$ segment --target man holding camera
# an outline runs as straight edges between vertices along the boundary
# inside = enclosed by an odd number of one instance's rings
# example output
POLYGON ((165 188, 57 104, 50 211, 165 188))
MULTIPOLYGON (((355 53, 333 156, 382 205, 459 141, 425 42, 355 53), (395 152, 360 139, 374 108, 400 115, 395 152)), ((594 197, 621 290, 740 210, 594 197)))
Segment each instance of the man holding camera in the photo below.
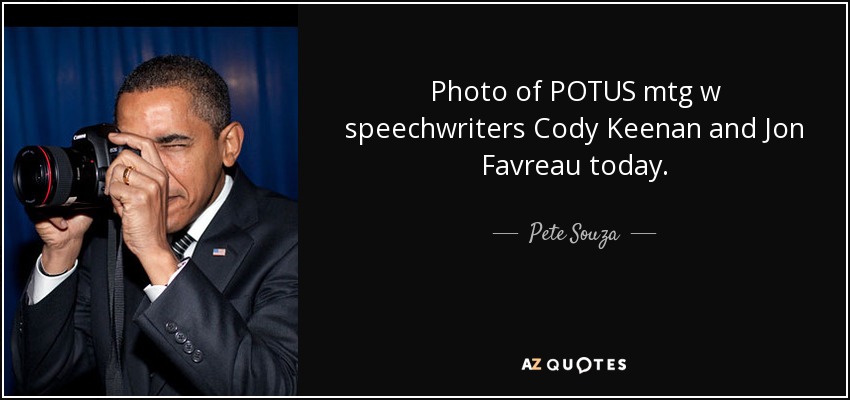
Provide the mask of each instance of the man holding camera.
POLYGON ((230 120, 230 99, 225 81, 211 67, 191 57, 162 55, 142 63, 125 79, 115 102, 115 122, 119 131, 108 135, 109 141, 138 151, 123 150, 108 166, 103 183, 114 214, 104 218, 87 213, 58 214, 37 218, 34 226, 44 243, 15 319, 12 350, 18 388, 27 394, 57 394, 70 380, 95 369, 109 395, 294 395, 297 371, 297 258, 297 204, 279 194, 254 186, 237 165, 244 135, 241 124, 230 120))

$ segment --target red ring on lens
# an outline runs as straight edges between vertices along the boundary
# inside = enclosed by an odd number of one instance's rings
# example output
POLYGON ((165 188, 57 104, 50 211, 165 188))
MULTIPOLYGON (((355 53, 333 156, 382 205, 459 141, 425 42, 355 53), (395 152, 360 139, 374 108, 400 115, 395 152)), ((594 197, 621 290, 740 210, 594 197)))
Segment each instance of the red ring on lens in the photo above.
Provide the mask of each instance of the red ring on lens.
POLYGON ((41 151, 45 158, 48 171, 47 170, 48 180, 48 186, 45 195, 45 197, 40 205, 43 205, 47 203, 47 200, 51 192, 52 188, 52 168, 49 157, 45 151, 41 146, 35 146, 41 151))

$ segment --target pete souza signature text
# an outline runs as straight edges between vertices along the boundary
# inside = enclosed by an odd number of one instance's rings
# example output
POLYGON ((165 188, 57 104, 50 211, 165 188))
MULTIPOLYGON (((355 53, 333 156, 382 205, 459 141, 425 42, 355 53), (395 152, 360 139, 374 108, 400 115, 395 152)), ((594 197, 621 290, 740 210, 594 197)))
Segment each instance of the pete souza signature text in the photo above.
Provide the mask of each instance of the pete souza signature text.
POLYGON ((604 249, 608 241, 616 241, 622 236, 612 229, 585 229, 580 221, 573 224, 570 231, 565 230, 554 224, 547 228, 540 222, 535 222, 531 224, 531 231, 528 242, 533 244, 534 240, 555 241, 567 240, 572 244, 576 244, 580 242, 587 241, 597 242, 598 249, 604 249))

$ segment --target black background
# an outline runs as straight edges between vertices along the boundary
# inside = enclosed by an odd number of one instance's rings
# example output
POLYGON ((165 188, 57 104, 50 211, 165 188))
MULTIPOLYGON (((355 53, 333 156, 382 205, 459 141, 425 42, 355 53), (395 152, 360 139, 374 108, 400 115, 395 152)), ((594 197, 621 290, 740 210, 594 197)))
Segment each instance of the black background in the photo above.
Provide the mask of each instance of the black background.
MULTIPOLYGON (((299 47, 300 365, 299 395, 635 396, 812 396, 846 394, 846 5, 657 5, 649 4, 479 5, 304 5, 298 7, 299 47), (500 140, 370 140, 363 146, 346 137, 345 123, 418 122, 422 117, 431 122, 525 122, 526 138, 500 140), (547 81, 635 81, 635 102, 515 101, 514 88, 547 81), (712 122, 749 122, 751 118, 804 123, 805 138, 761 144, 761 139, 710 140, 707 127, 712 122), (603 137, 608 116, 628 122, 700 122, 703 140, 609 140, 603 137), (483 154, 509 159, 582 159, 582 176, 482 176, 483 154), (568 227, 577 221, 592 229, 614 228, 624 236, 599 251, 592 243, 526 242, 531 222, 568 227), (650 184, 645 177, 592 176, 585 163, 591 157, 619 160, 631 154, 638 159, 662 160, 667 175, 650 184), (459 85, 501 85, 509 90, 506 102, 431 102, 431 81, 448 79, 459 85), (570 139, 536 139, 531 128, 540 117, 570 123, 581 117, 601 124, 593 145, 570 139), (626 359, 625 371, 523 371, 524 359, 626 359), (671 84, 694 85, 692 108, 641 101, 642 86, 671 84), (706 104, 699 99, 698 85, 722 85, 719 102, 706 104), (518 236, 497 236, 492 232, 520 232, 518 236), (651 236, 634 236, 628 232, 657 232, 651 236)), ((110 14, 110 23, 166 25, 291 25, 284 5, 182 5, 193 10, 160 12, 154 7, 110 14), (228 7, 208 14, 203 7, 228 7)), ((72 21, 37 13, 20 24, 105 23, 96 11, 72 21)))
POLYGON ((783 5, 488 5, 303 6, 299 10, 300 51, 301 285, 301 394, 345 395, 842 395, 846 380, 846 262, 842 259, 846 245, 845 6, 783 5), (667 175, 650 184, 645 177, 567 176, 482 176, 484 153, 508 159, 556 159, 623 158, 662 159, 667 175), (703 140, 609 140, 600 133, 589 147, 574 139, 536 139, 531 126, 538 117, 571 123, 581 117, 599 122, 603 134, 608 116, 635 122, 701 122, 703 140), (362 146, 346 137, 345 123, 419 122, 422 117, 431 122, 525 122, 525 139, 454 140, 370 139, 362 146), (514 88, 550 80, 636 81, 637 102, 515 101, 514 88), (805 138, 761 144, 762 139, 710 140, 707 128, 711 122, 749 122, 755 116, 762 136, 764 119, 805 124, 805 138), (531 222, 568 227, 577 221, 595 229, 613 228, 625 235, 600 251, 592 244, 527 241, 531 222), (433 79, 461 85, 505 85, 509 96, 505 102, 431 102, 433 79), (526 357, 627 359, 626 371, 521 371, 526 357), (694 85, 692 108, 682 109, 674 103, 644 103, 640 87, 671 84, 694 85), (698 96, 698 85, 722 85, 719 102, 705 104, 698 96), (628 232, 658 232, 656 236, 629 236, 628 232), (521 232, 519 236, 494 236, 492 232, 521 232))

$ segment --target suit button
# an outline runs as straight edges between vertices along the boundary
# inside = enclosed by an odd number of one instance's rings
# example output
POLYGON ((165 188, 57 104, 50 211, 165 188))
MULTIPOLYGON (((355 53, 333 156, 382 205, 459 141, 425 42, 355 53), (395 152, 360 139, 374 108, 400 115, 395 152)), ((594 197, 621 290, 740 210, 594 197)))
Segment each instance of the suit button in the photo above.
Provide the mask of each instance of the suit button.
POLYGON ((192 358, 193 362, 198 363, 200 363, 203 359, 203 353, 200 349, 196 349, 192 354, 192 358))
POLYGON ((186 340, 184 344, 183 342, 183 351, 187 354, 192 354, 194 350, 194 348, 193 344, 190 340, 186 340))
POLYGON ((183 344, 187 339, 185 333, 177 331, 174 335, 175 341, 180 344, 183 344))
POLYGON ((165 328, 168 333, 172 333, 176 332, 178 328, 176 323, 171 321, 167 321, 165 325, 165 328))

